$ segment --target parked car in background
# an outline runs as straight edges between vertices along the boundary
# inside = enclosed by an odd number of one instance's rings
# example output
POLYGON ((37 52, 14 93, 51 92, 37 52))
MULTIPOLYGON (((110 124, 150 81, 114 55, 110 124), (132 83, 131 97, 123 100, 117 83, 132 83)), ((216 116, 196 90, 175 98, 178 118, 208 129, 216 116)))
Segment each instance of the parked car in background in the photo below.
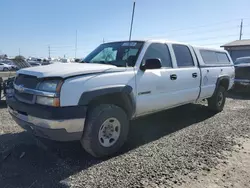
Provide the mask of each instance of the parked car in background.
POLYGON ((42 60, 41 65, 47 65, 51 64, 49 60, 45 59, 43 59, 43 62, 42 60))
POLYGON ((250 87, 250 56, 246 57, 237 58, 235 62, 234 61, 235 71, 234 89, 236 91, 238 91, 244 89, 249 89, 250 87))
POLYGON ((42 64, 37 62, 29 61, 28 63, 33 67, 37 66, 41 66, 42 64))
POLYGON ((0 71, 8 71, 12 70, 12 65, 10 65, 3 63, 0 62, 0 71))
POLYGON ((13 63, 15 62, 9 60, 9 61, 2 62, 4 63, 11 66, 11 70, 17 70, 17 66, 13 63))

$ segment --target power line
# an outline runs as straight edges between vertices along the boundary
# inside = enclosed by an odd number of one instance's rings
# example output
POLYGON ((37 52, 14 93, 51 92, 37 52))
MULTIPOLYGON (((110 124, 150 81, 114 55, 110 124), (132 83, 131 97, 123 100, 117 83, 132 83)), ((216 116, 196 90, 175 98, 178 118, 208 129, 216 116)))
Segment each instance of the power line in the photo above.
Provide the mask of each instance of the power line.
MULTIPOLYGON (((235 19, 233 20, 229 20, 220 22, 216 22, 209 24, 202 25, 193 27, 185 28, 176 29, 170 30, 170 32, 173 31, 181 31, 184 30, 182 31, 187 30, 194 29, 206 27, 217 25, 222 25, 220 24, 228 23, 236 21, 238 21, 241 19, 235 19)), ((246 19, 250 19, 250 18, 243 18, 246 19)))
MULTIPOLYGON (((228 30, 232 31, 234 28, 236 33, 237 26, 232 26, 234 27, 230 27, 217 29, 206 30, 205 32, 195 31, 196 32, 191 32, 183 34, 169 34, 168 36, 160 35, 165 38, 166 38, 175 36, 183 38, 184 37, 191 36, 196 35, 194 36, 201 35, 206 35, 210 33, 215 33, 219 31, 228 31, 228 30)), ((75 47, 71 45, 64 45, 62 44, 61 46, 57 45, 50 45, 50 51, 63 51, 64 49, 68 51, 75 51, 75 47)), ((77 42, 77 51, 81 48, 85 48, 88 46, 96 46, 94 45, 85 45, 79 46, 77 42)), ((220 37, 221 36, 216 36, 208 37, 206 36, 204 40, 220 37)), ((250 27, 250 24, 245 25, 244 23, 244 28, 250 27)), ((102 43, 108 42, 110 41, 105 41, 103 37, 102 43)), ((95 41, 93 42, 89 42, 92 44, 97 44, 97 42, 95 41)), ((198 38, 198 40, 202 40, 204 38, 198 38)), ((191 38, 189 39, 192 40, 197 40, 193 38, 191 38)), ((149 37, 144 37, 147 38, 151 38, 149 37)), ((236 34, 232 34, 233 36, 236 34)), ((156 36, 153 37, 157 38, 156 36)), ((222 32, 220 32, 221 35, 222 32)), ((160 37, 159 35, 158 37, 160 37)), ((222 35, 221 37, 223 37, 222 35)), ((112 39, 111 41, 113 41, 112 39)))
MULTIPOLYGON (((180 36, 190 36, 194 35, 201 34, 201 32, 197 33, 199 32, 188 32, 190 33, 185 33, 185 35, 181 34, 170 34, 158 36, 153 36, 157 38, 158 37, 170 36, 170 37, 182 35, 180 36)), ((202 34, 213 33, 217 32, 218 31, 222 31, 232 29, 237 29, 237 27, 235 26, 233 27, 225 28, 217 29, 209 30, 205 32, 202 32, 202 34)))
POLYGON ((56 49, 69 48, 73 48, 75 47, 71 45, 70 47, 70 45, 66 46, 67 45, 57 46, 53 46, 55 45, 51 46, 51 49, 56 49))
MULTIPOLYGON (((236 20, 231 20, 220 22, 213 23, 211 24, 196 26, 194 27, 184 28, 169 30, 167 33, 158 35, 147 36, 150 38, 156 37, 167 36, 167 35, 174 36, 172 35, 170 34, 173 33, 177 35, 179 35, 175 33, 178 31, 185 31, 193 29, 197 29, 195 30, 202 28, 204 28, 217 25, 221 25, 227 23, 238 21, 241 19, 234 19, 236 20)), ((220 30, 221 31, 225 29, 223 28, 222 28, 218 30, 220 30)), ((193 30, 192 32, 189 32, 188 34, 190 33, 192 35, 193 32, 194 34, 193 30)), ((248 19, 250 19, 250 18, 243 18, 247 20, 248 19)), ((236 25, 235 23, 235 27, 237 27, 236 25)))
MULTIPOLYGON (((148 38, 159 38, 168 37, 181 36, 183 37, 201 34, 204 34, 202 35, 209 33, 215 33, 219 31, 228 31, 228 30, 232 31, 234 28, 236 32, 237 26, 232 26, 230 27, 222 28, 218 29, 218 28, 213 29, 204 31, 194 31, 183 34, 179 33, 172 33, 157 35, 148 36, 148 38)), ((244 28, 250 27, 250 24, 246 24, 248 25, 244 25, 244 28)))
POLYGON ((207 37, 194 39, 185 40, 188 41, 201 41, 213 39, 222 38, 229 37, 238 36, 238 34, 235 34, 231 35, 223 35, 221 36, 207 37))
MULTIPOLYGON (((216 45, 220 44, 220 45, 227 42, 225 39, 224 40, 220 42, 210 43, 205 43, 201 44, 202 46, 211 45, 216 45)), ((202 41, 204 41, 203 39, 202 41)), ((250 33, 249 32, 249 34, 250 34, 250 33)), ((210 39, 209 38, 209 40, 210 40, 210 39)))
MULTIPOLYGON (((235 33, 237 31, 237 27, 240 27, 236 25, 234 26, 227 27, 221 28, 216 28, 203 31, 199 31, 185 32, 184 34, 178 33, 164 33, 159 35, 149 36, 143 37, 146 38, 165 38, 179 36, 183 37, 197 35, 203 35, 211 33, 215 33, 218 31, 226 31, 231 30, 229 31, 233 32, 231 31, 235 29, 235 33)), ((50 45, 51 50, 57 50, 64 49, 71 50, 71 49, 75 50, 75 46, 71 45, 61 44, 62 45, 56 44, 58 45, 50 45)), ((95 44, 99 45, 99 42, 90 40, 85 40, 84 39, 84 43, 87 44, 86 41, 92 46, 96 46, 91 44, 95 44)), ((114 41, 116 40, 110 40, 108 41, 103 39, 104 40, 100 41, 102 43, 114 41)), ((250 28, 250 24, 244 24, 244 28, 250 28)), ((77 50, 79 50, 79 49, 78 40, 77 43, 77 50)), ((87 46, 85 45, 80 46, 83 48, 87 46)), ((181 30, 184 31, 185 31, 185 29, 181 30)))

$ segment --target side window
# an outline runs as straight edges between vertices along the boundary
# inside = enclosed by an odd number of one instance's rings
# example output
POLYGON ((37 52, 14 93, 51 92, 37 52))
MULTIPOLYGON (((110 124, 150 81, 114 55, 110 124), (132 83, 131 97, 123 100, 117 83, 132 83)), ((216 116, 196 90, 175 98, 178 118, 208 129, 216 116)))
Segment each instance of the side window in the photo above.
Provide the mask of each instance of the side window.
POLYGON ((205 64, 217 64, 217 57, 215 52, 206 50, 200 50, 201 55, 203 60, 205 64))
POLYGON ((150 45, 147 50, 144 57, 144 60, 148 59, 157 58, 161 59, 162 65, 162 67, 172 67, 172 63, 170 53, 167 45, 166 44, 158 43, 154 43, 150 45))
POLYGON ((190 67, 194 66, 194 63, 193 58, 190 51, 188 47, 184 45, 174 44, 172 46, 175 54, 178 67, 190 67))
POLYGON ((226 53, 220 52, 216 52, 218 61, 220 62, 218 63, 225 64, 225 63, 228 64, 230 63, 230 61, 226 53))
POLYGON ((200 50, 201 55, 203 60, 205 64, 229 64, 230 62, 230 61, 226 53, 222 52, 211 51, 207 50, 200 50))

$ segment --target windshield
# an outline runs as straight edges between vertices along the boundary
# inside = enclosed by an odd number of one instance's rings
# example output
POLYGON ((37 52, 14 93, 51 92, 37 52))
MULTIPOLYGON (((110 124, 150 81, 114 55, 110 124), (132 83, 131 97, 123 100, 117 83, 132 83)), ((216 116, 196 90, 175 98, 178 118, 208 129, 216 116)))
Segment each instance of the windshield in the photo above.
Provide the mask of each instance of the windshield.
POLYGON ((245 57, 247 58, 242 58, 236 59, 235 64, 238 65, 236 64, 241 64, 250 63, 250 57, 245 57))
POLYGON ((86 57, 83 61, 83 62, 88 63, 109 64, 114 65, 120 67, 124 67, 128 66, 132 67, 134 66, 141 49, 143 45, 143 42, 140 42, 133 41, 129 42, 119 42, 109 43, 103 44, 98 47, 86 57))

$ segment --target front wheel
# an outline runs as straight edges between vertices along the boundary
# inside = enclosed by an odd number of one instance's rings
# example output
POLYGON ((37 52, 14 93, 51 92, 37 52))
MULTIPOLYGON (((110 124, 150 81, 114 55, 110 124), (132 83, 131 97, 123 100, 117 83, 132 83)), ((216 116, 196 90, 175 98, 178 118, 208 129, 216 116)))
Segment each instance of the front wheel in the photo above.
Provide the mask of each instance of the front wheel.
POLYGON ((102 157, 109 156, 117 152, 122 146, 125 142, 127 138, 129 127, 129 120, 125 111, 121 108, 115 105, 107 104, 102 104, 97 106, 90 110, 86 121, 82 138, 81 143, 84 149, 89 153, 95 157, 102 157))
POLYGON ((212 97, 208 99, 208 107, 213 111, 217 112, 221 112, 223 109, 225 104, 226 98, 226 90, 223 86, 219 86, 216 92, 212 97))

